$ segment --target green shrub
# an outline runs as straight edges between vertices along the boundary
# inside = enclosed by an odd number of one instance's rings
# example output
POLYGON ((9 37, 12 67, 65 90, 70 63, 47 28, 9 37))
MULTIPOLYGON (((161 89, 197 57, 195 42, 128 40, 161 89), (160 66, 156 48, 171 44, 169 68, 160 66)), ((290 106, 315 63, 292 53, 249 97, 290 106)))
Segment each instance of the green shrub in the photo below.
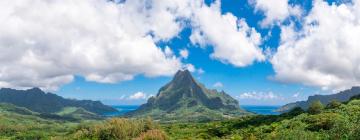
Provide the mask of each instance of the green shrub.
POLYGON ((22 133, 18 135, 17 135, 12 139, 17 140, 39 140, 46 139, 46 136, 41 132, 26 132, 22 133))
POLYGON ((316 115, 312 115, 307 118, 306 119, 306 123, 307 121, 308 125, 307 129, 313 131, 328 130, 332 129, 335 124, 343 120, 342 116, 338 114, 334 113, 323 113, 316 115))
POLYGON ((136 140, 168 140, 168 137, 167 136, 163 131, 155 129, 156 130, 151 130, 144 132, 140 135, 141 136, 135 139, 136 140))
POLYGON ((334 100, 331 101, 331 102, 327 104, 326 108, 329 109, 333 109, 337 108, 341 106, 341 102, 334 100))
POLYGON ((348 103, 350 105, 360 105, 360 100, 353 100, 348 103))
POLYGON ((312 102, 308 109, 308 113, 311 114, 318 114, 322 112, 320 111, 322 111, 324 107, 322 103, 319 101, 316 101, 312 102))
POLYGON ((301 107, 296 107, 292 109, 292 110, 285 114, 283 115, 295 116, 299 115, 305 112, 301 107))
POLYGON ((160 128, 149 118, 145 120, 136 120, 120 118, 113 118, 108 120, 101 124, 85 126, 80 127, 73 135, 74 140, 75 139, 92 139, 113 140, 129 140, 140 136, 140 135, 150 131, 146 136, 150 135, 151 134, 156 134, 158 133, 154 132, 151 131, 160 128))
POLYGON ((264 139, 281 140, 312 140, 321 139, 321 136, 317 133, 301 130, 293 130, 285 129, 287 130, 277 131, 277 132, 270 135, 266 138, 264 139))

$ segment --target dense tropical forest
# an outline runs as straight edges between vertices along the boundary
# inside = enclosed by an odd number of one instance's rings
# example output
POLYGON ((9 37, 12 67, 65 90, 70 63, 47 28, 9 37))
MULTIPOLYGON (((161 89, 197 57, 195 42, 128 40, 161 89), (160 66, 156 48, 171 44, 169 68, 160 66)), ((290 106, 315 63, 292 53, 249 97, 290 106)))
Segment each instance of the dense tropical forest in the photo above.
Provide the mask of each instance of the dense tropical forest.
POLYGON ((103 120, 84 120, 80 121, 64 120, 53 118, 45 118, 37 115, 27 109, 8 104, 1 104, 0 109, 0 139, 22 139, 26 140, 30 139, 76 139, 81 140, 86 139, 90 140, 95 139, 112 140, 128 140, 132 139, 139 140, 153 140, 182 139, 186 140, 199 139, 215 139, 236 140, 249 139, 249 140, 262 139, 355 139, 360 138, 360 97, 353 97, 350 101, 342 103, 334 101, 325 106, 318 101, 313 102, 310 106, 308 110, 305 111, 300 108, 295 108, 290 112, 279 115, 252 115, 221 121, 215 121, 199 123, 164 123, 152 121, 151 118, 143 119, 131 119, 116 117, 103 120))

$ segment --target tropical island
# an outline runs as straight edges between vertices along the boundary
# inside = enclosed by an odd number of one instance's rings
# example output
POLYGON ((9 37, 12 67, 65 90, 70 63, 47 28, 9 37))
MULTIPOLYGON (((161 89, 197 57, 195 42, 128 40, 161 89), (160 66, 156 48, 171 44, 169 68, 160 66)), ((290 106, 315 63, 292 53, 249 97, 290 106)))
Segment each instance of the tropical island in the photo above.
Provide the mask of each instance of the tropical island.
MULTIPOLYGON (((0 96, 0 131, 0 139, 115 139, 142 139, 149 140, 186 139, 227 139, 231 140, 252 139, 355 139, 359 137, 360 128, 358 124, 360 120, 360 93, 357 87, 337 94, 316 98, 319 100, 312 100, 307 107, 295 106, 279 115, 259 115, 241 109, 237 101, 223 91, 210 90, 194 79, 188 70, 180 70, 175 74, 174 79, 160 89, 157 95, 148 99, 147 103, 140 106, 137 110, 131 111, 123 115, 108 117, 101 115, 110 112, 117 112, 112 107, 104 105, 101 102, 65 99, 52 93, 46 93, 38 88, 26 90, 0 89, 0 96), (339 100, 349 95, 353 96, 345 100, 339 100)), ((288 108, 286 104, 283 108, 288 108)))
POLYGON ((0 0, 0 140, 360 140, 360 0, 0 0))

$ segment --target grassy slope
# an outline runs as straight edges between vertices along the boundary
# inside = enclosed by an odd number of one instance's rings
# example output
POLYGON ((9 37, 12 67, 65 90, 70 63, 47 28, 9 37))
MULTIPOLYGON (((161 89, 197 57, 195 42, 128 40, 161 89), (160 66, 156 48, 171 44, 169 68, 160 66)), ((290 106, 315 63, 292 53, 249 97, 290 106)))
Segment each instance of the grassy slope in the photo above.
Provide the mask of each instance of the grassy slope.
POLYGON ((65 117, 74 118, 78 120, 99 120, 103 119, 102 117, 97 115, 94 113, 88 111, 82 108, 74 107, 66 107, 64 108, 60 111, 55 114, 61 116, 65 117))
MULTIPOLYGON (((79 126, 80 122, 75 122, 67 121, 68 116, 66 117, 56 117, 56 119, 39 113, 33 112, 27 109, 22 107, 18 107, 10 104, 6 104, 0 103, 0 139, 37 139, 41 138, 43 139, 58 138, 62 139, 72 133, 79 126)), ((72 115, 86 114, 84 112, 78 113, 79 109, 75 108, 65 108, 65 109, 57 114, 64 116, 71 114, 72 115)), ((93 121, 85 120, 82 118, 82 122, 91 122, 93 121)), ((84 116, 76 116, 80 118, 79 119, 84 116)))
POLYGON ((32 112, 24 108, 18 107, 8 104, 0 104, 0 139, 23 139, 21 138, 34 139, 44 137, 55 136, 59 136, 61 137, 69 133, 69 130, 77 124, 71 123, 66 123, 44 119, 38 116, 37 117, 38 113, 32 112))

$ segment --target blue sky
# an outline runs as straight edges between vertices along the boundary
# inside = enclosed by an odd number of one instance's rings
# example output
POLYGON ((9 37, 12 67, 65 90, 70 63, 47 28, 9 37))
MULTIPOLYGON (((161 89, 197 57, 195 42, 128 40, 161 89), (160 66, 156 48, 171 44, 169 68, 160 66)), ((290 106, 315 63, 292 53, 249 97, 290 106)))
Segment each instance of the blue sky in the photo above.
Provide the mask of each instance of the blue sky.
POLYGON ((291 102, 307 99, 308 96, 316 94, 329 94, 355 86, 360 85, 360 54, 357 39, 360 34, 360 0, 204 0, 152 0, 134 0, 130 1, 116 0, 111 1, 99 0, 81 0, 74 2, 70 0, 57 1, 46 3, 41 1, 31 2, 19 2, 5 0, 0 9, 4 9, 0 17, 0 51, 0 87, 23 88, 38 87, 68 98, 99 100, 107 104, 116 105, 129 104, 136 105, 144 103, 148 97, 157 94, 158 89, 170 81, 177 70, 187 68, 191 70, 194 77, 208 88, 222 90, 239 100, 241 105, 281 105, 291 102))
MULTIPOLYGON (((209 88, 213 88, 225 91, 232 96, 235 97, 245 93, 265 94, 259 96, 266 96, 272 92, 277 98, 266 97, 263 99, 255 99, 250 98, 240 99, 240 104, 249 105, 282 105, 286 103, 301 100, 305 100, 309 95, 318 94, 325 94, 329 92, 314 87, 310 87, 299 84, 289 84, 276 81, 269 78, 275 74, 270 62, 255 62, 253 65, 241 68, 235 67, 230 64, 225 64, 210 58, 209 56, 212 52, 212 48, 202 49, 190 43, 191 28, 187 28, 180 33, 179 36, 167 42, 157 44, 162 47, 169 46, 174 50, 182 49, 186 48, 190 52, 188 57, 185 61, 205 70, 204 74, 193 73, 194 77, 209 88), (213 87, 216 82, 221 82, 224 87, 213 87)), ((75 81, 61 88, 58 93, 63 96, 72 98, 83 99, 81 98, 98 100, 99 99, 108 104, 140 104, 146 101, 142 99, 138 100, 121 100, 122 95, 130 96, 137 92, 141 92, 148 94, 156 95, 159 88, 171 80, 172 77, 163 77, 149 78, 139 75, 135 79, 114 84, 102 84, 89 82, 78 76, 75 81)), ((279 27, 273 27, 265 29, 260 27, 260 22, 265 18, 262 12, 254 12, 254 7, 250 5, 246 0, 232 0, 234 1, 223 0, 221 3, 221 9, 223 13, 230 12, 240 18, 245 18, 247 23, 261 33, 261 36, 265 36, 271 31, 271 36, 261 44, 262 48, 268 47, 276 49, 280 41, 280 31, 279 27)), ((207 5, 214 1, 208 0, 207 5)), ((307 11, 309 7, 304 7, 307 11)), ((309 5, 307 2, 305 5, 309 5)))

